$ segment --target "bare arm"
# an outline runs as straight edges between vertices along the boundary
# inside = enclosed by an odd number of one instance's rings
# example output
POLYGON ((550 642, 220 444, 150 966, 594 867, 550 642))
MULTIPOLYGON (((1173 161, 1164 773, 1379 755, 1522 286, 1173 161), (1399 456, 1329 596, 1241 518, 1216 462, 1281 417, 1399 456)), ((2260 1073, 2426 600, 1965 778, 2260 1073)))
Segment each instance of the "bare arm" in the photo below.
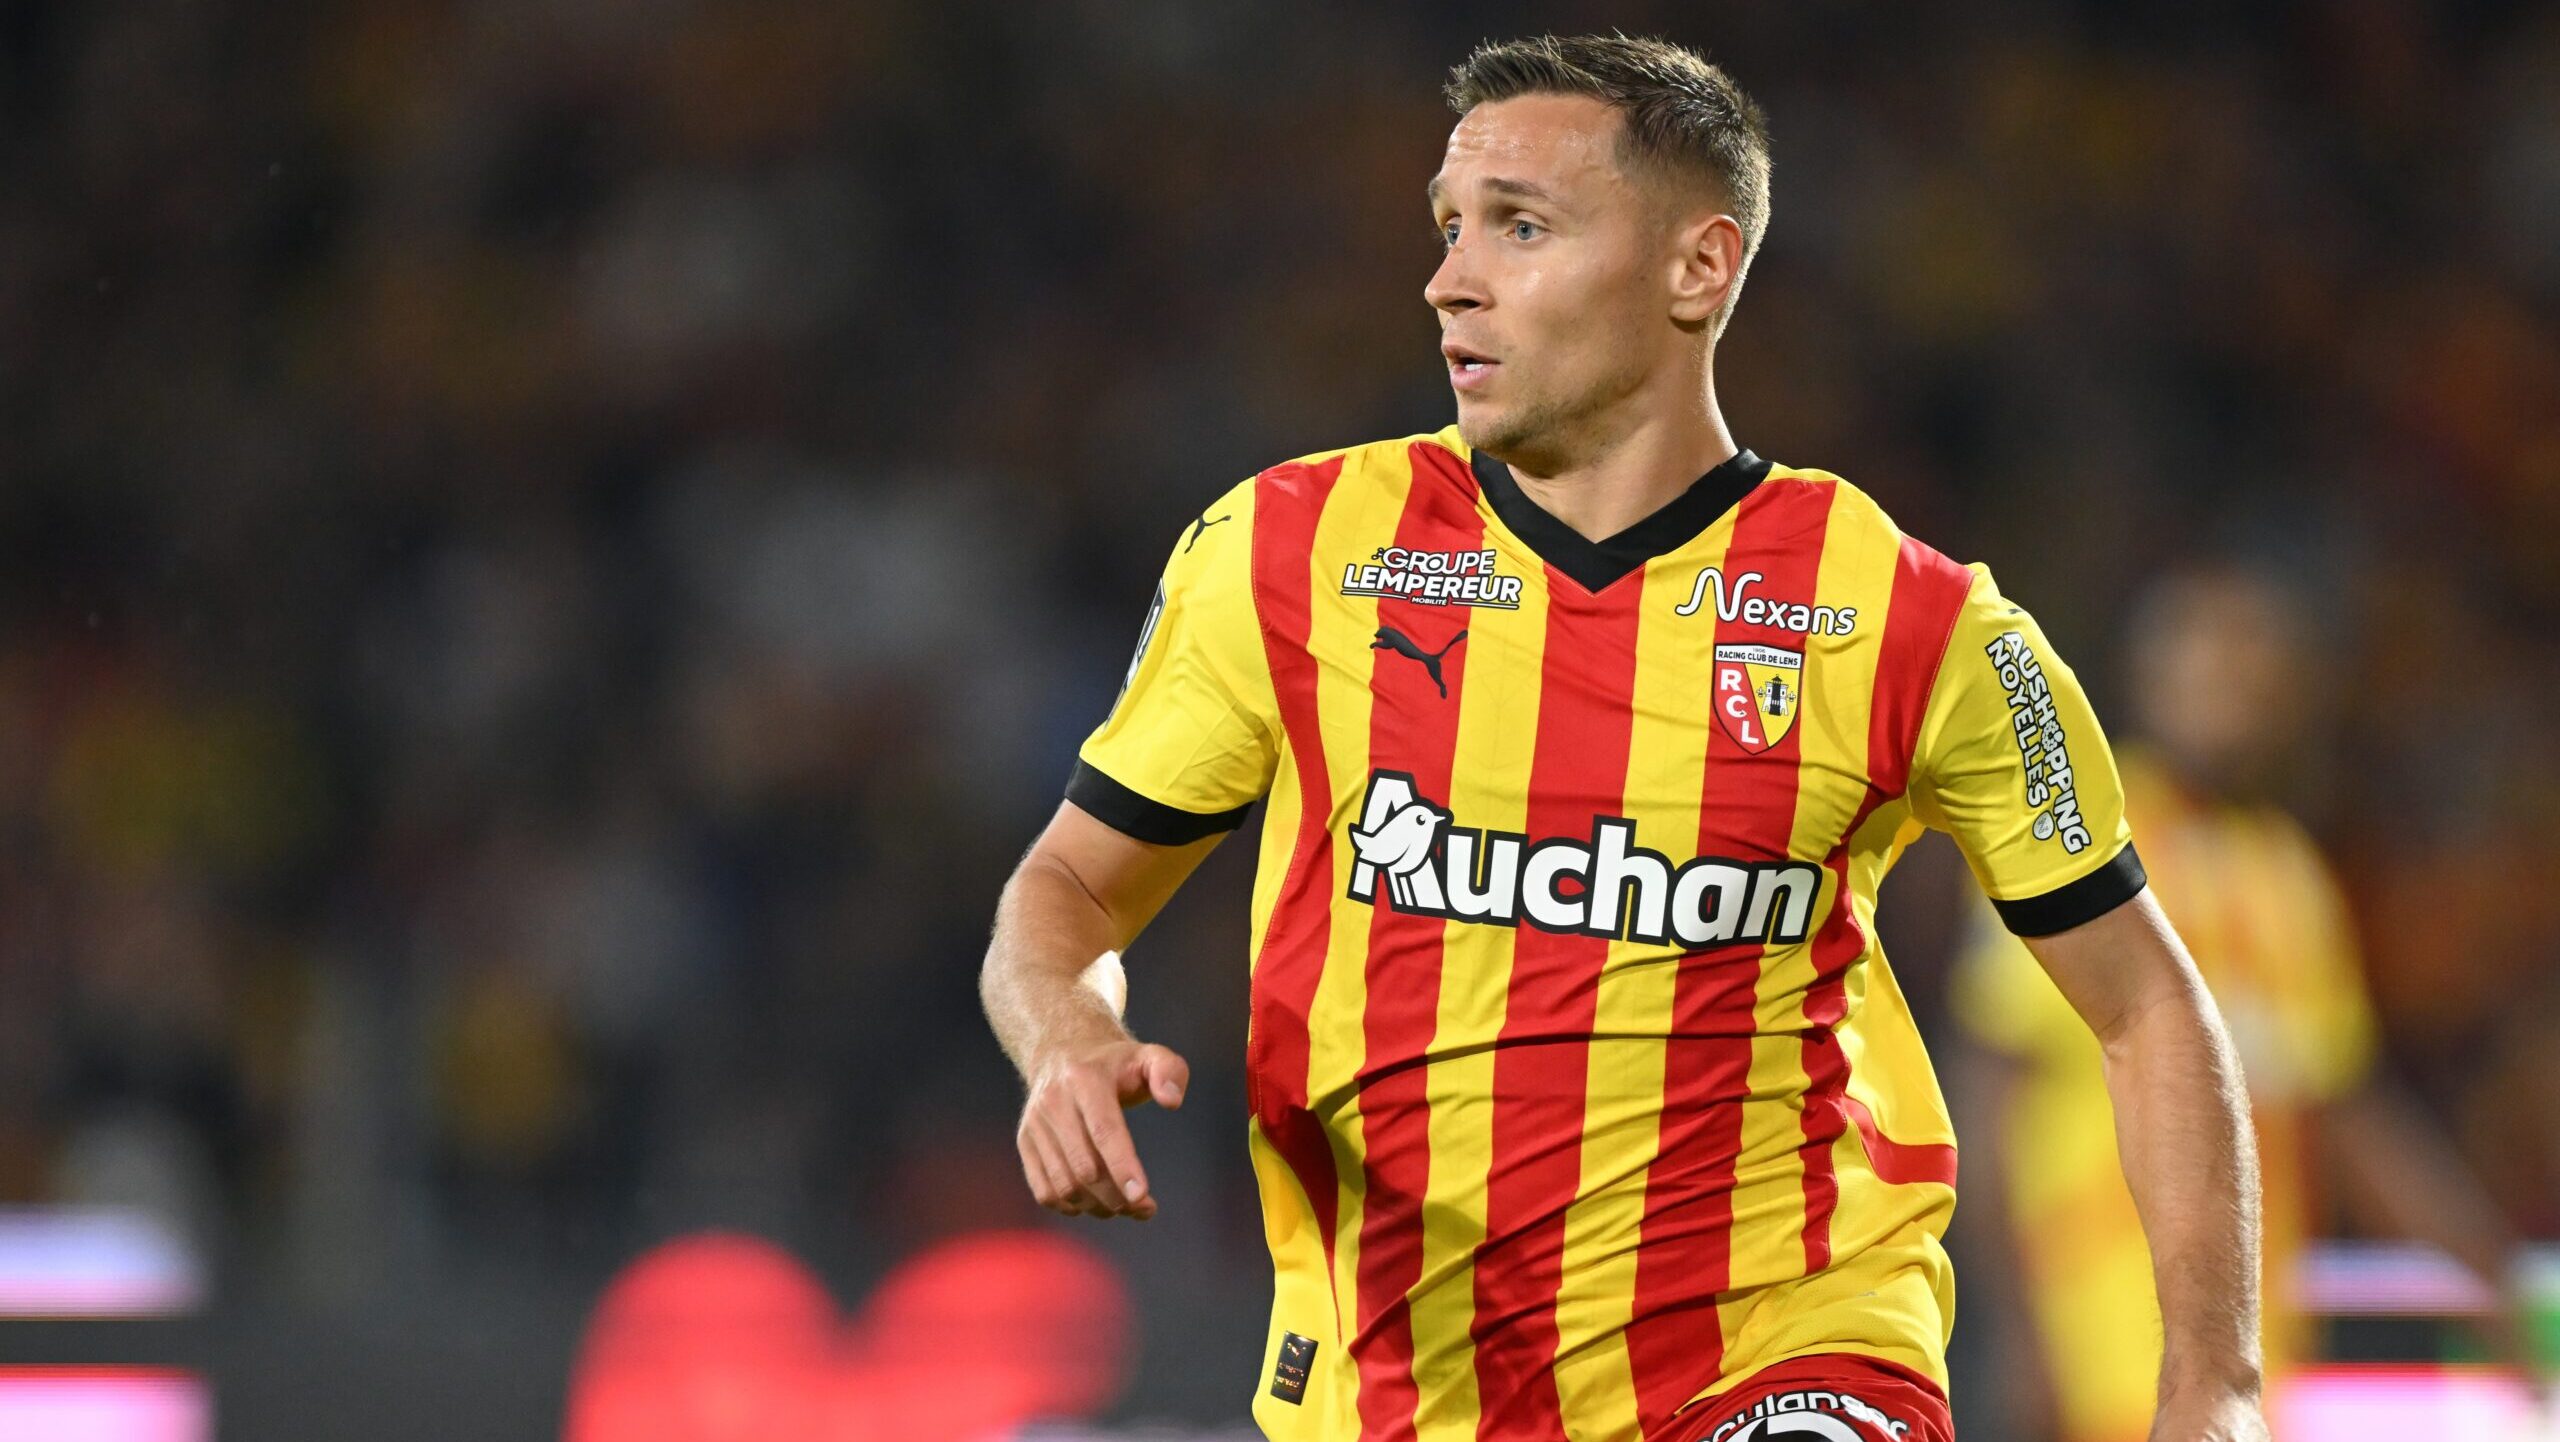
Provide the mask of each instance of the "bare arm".
POLYGON ((1213 836, 1181 846, 1158 846, 1128 836, 1064 802, 1025 856, 1002 893, 980 980, 981 1000, 1000 1043, 1026 1082, 1029 1094, 1016 1139, 1027 1181, 1041 1204, 1067 1214, 1153 1216, 1156 1209, 1121 1109, 1149 1099, 1178 1108, 1188 1081, 1188 1064, 1168 1048, 1138 1043, 1120 1022, 1126 986, 1117 958, 1222 837, 1213 836))
POLYGON ((2152 1435, 2156 1442, 2260 1442, 2268 1435, 2258 1409, 2263 1365, 2259 1331, 2259 1187, 2254 1143, 2240 1071, 2217 1010, 2177 935, 2147 890, 2094 920, 2027 944, 2102 1044, 2122 1163, 2151 1250, 2164 1332, 2161 1398, 2152 1435))

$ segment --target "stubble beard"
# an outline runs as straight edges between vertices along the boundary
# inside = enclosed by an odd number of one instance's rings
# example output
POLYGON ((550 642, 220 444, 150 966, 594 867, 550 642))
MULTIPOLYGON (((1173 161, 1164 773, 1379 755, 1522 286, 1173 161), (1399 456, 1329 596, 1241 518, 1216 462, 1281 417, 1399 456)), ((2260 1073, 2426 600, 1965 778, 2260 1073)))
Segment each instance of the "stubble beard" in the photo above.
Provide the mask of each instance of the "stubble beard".
POLYGON ((1604 385, 1570 399, 1547 396, 1525 398, 1492 416, 1460 417, 1459 431, 1470 447, 1534 475, 1549 476, 1571 469, 1578 460, 1606 447, 1591 433, 1615 386, 1604 385))
POLYGON ((1572 436, 1578 408, 1541 396, 1483 417, 1458 417, 1457 430, 1468 446, 1510 466, 1520 466, 1533 474, 1555 474, 1560 459, 1572 452, 1572 436))

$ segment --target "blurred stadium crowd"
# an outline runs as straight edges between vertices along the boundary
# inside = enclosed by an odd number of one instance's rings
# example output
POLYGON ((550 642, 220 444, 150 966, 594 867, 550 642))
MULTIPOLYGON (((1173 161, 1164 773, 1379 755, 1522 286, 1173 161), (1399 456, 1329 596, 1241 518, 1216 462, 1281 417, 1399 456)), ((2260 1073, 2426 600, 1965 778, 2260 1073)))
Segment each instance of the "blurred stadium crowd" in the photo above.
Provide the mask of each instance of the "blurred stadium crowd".
MULTIPOLYGON (((641 1243, 715 1222, 782 1240, 846 1283, 957 1229, 1035 1221, 1009 1146, 1017 1088, 979 1018, 973 979, 994 894, 1113 692, 1158 563, 1202 498, 1288 455, 1442 425, 1449 408, 1420 291, 1434 252, 1421 192, 1447 131, 1438 73, 1486 33, 1620 26, 1701 44, 1763 101, 1776 137, 1774 223, 1722 359, 1725 411, 1760 453, 1846 473, 1942 549, 1991 563, 2109 703, 2130 598, 2181 560, 2234 555, 2293 579, 2325 627, 2280 791, 2341 865, 2361 924, 2388 1052, 2523 1230, 2560 1227, 2560 99, 2560 13, 2528 4, 1603 6, 894 3, 8 0, 0 38, 0 1200, 139 1201, 178 1221, 217 1261, 217 1308, 396 1308, 461 1278, 582 1301, 641 1243)), ((1232 843, 1131 956, 1133 1023, 1191 1058, 1194 1103, 1141 1129, 1167 1216, 1098 1236, 1129 1269, 1148 1351, 1128 1406, 1210 1420, 1242 1411, 1268 1281, 1241 1137, 1244 859, 1232 843)), ((1942 949, 1925 926, 1896 959, 1927 1007, 1942 949)), ((1886 913, 1952 914, 1907 878, 1886 913)))

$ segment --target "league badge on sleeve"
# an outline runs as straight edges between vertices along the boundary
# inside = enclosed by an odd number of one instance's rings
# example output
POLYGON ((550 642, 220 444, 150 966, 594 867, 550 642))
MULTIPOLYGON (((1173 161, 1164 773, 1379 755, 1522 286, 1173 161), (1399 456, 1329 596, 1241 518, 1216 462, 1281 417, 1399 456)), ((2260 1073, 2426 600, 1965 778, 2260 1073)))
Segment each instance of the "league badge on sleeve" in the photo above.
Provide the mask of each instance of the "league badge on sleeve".
POLYGON ((1718 644, 1714 649, 1713 712, 1725 735, 1754 755, 1778 744, 1791 730, 1800 711, 1803 653, 1760 644, 1718 644))

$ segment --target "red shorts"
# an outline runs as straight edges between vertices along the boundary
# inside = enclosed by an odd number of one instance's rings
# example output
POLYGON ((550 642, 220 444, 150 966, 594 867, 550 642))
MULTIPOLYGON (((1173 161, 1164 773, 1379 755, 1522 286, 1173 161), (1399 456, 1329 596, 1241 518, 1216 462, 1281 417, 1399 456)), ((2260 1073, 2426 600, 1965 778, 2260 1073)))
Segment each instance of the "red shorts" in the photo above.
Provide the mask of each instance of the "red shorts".
POLYGON ((1734 1388, 1684 1408, 1666 1442, 1954 1442, 1947 1401, 1934 1384, 1906 1368, 1884 1360, 1849 1354, 1799 1357, 1756 1371, 1734 1388))

